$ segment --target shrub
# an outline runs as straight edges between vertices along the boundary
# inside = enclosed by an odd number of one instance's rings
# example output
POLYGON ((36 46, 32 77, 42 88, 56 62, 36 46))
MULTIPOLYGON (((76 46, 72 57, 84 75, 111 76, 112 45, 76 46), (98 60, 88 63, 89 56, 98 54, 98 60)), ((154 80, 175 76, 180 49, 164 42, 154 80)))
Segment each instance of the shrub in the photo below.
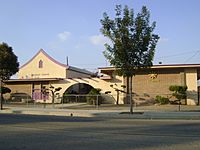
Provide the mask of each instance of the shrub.
POLYGON ((91 105, 100 105, 102 102, 102 96, 100 96, 100 93, 101 89, 96 89, 95 88, 91 89, 91 90, 88 94, 87 99, 87 103, 91 105), (97 94, 98 96, 98 104, 97 101, 97 94))
POLYGON ((188 98, 187 97, 187 93, 186 95, 187 87, 188 86, 183 86, 173 85, 169 87, 169 90, 173 92, 172 95, 178 99, 179 100, 188 98))
POLYGON ((155 99, 156 104, 157 103, 164 104, 168 104, 169 103, 169 99, 165 97, 158 95, 157 95, 155 99))

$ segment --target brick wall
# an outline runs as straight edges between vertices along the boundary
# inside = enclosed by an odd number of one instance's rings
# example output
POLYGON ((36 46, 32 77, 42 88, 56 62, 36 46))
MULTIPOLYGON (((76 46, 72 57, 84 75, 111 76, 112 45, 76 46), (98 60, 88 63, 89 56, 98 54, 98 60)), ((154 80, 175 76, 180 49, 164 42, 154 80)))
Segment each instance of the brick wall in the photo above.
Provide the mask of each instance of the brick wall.
MULTIPOLYGON (((185 85, 185 77, 184 70, 182 69, 154 69, 156 70, 150 69, 152 70, 141 71, 141 72, 136 74, 133 78, 133 86, 132 84, 133 92, 137 94, 136 95, 135 97, 139 96, 138 97, 146 99, 151 98, 155 98, 156 95, 169 96, 171 95, 171 92, 169 90, 169 86, 174 85, 185 85)), ((126 82, 126 78, 124 78, 125 85, 127 84, 126 82)))

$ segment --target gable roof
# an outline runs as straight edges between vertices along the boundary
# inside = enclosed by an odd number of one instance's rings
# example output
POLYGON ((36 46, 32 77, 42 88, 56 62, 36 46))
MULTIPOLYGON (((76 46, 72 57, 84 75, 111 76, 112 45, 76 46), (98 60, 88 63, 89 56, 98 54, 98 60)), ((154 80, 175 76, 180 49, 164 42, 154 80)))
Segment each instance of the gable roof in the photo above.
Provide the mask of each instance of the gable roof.
POLYGON ((21 69, 27 65, 33 60, 35 59, 33 58, 35 58, 41 53, 47 57, 48 59, 56 64, 66 68, 67 69, 70 67, 57 61, 50 56, 42 49, 40 49, 30 60, 19 68, 20 69, 21 69))
POLYGON ((81 73, 88 74, 89 75, 93 75, 93 73, 87 70, 78 68, 77 67, 73 67, 65 64, 63 64, 59 62, 50 56, 42 49, 40 49, 30 60, 19 68, 20 69, 21 69, 27 65, 32 61, 41 53, 47 57, 48 59, 56 64, 65 68, 69 70, 75 71, 81 73))

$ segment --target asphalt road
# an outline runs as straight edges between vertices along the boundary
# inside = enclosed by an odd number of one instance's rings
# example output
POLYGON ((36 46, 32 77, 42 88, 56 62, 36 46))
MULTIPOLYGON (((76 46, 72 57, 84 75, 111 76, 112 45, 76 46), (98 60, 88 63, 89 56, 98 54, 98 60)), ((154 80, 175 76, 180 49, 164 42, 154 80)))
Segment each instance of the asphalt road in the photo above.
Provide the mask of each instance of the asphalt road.
POLYGON ((91 118, 60 117, 52 116, 40 116, 24 115, 4 114, 0 114, 0 150, 131 150, 135 149, 140 150, 196 150, 200 149, 200 121, 192 121, 188 120, 184 121, 168 120, 145 120, 123 119, 113 119, 91 118))

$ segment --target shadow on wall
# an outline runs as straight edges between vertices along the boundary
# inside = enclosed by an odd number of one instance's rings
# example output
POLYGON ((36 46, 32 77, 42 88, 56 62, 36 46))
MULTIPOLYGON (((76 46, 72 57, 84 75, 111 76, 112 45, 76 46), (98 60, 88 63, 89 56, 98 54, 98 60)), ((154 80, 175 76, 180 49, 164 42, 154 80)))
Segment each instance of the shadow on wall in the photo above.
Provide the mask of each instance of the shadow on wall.
MULTIPOLYGON (((144 105, 151 105, 155 104, 155 95, 151 95, 147 93, 140 94, 140 95, 136 93, 132 93, 134 94, 132 96, 134 101, 133 101, 135 105, 141 106, 144 105)), ((130 104, 130 95, 128 95, 123 98, 124 104, 130 104)))
MULTIPOLYGON (((173 96, 171 95, 173 94, 155 94, 145 93, 141 94, 133 93, 133 98, 135 105, 139 105, 137 106, 144 105, 151 105, 155 104, 155 100, 157 95, 159 95, 168 99, 171 104, 178 104, 177 99, 173 96)), ((183 99, 181 100, 181 104, 186 105, 184 104, 189 105, 200 105, 200 92, 194 91, 187 91, 187 99, 183 99)), ((123 99, 124 104, 130 104, 130 95, 126 96, 123 99)))
POLYGON ((103 97, 103 104, 115 104, 116 103, 116 99, 111 95, 106 94, 102 93, 101 92, 101 96, 103 97))
POLYGON ((6 102, 25 102, 23 103, 28 102, 29 102, 33 101, 30 95, 26 93, 12 93, 10 94, 5 94, 4 96, 4 100, 6 100, 6 102))
POLYGON ((200 101, 199 103, 199 92, 192 90, 194 91, 187 91, 187 105, 199 105, 200 101))

